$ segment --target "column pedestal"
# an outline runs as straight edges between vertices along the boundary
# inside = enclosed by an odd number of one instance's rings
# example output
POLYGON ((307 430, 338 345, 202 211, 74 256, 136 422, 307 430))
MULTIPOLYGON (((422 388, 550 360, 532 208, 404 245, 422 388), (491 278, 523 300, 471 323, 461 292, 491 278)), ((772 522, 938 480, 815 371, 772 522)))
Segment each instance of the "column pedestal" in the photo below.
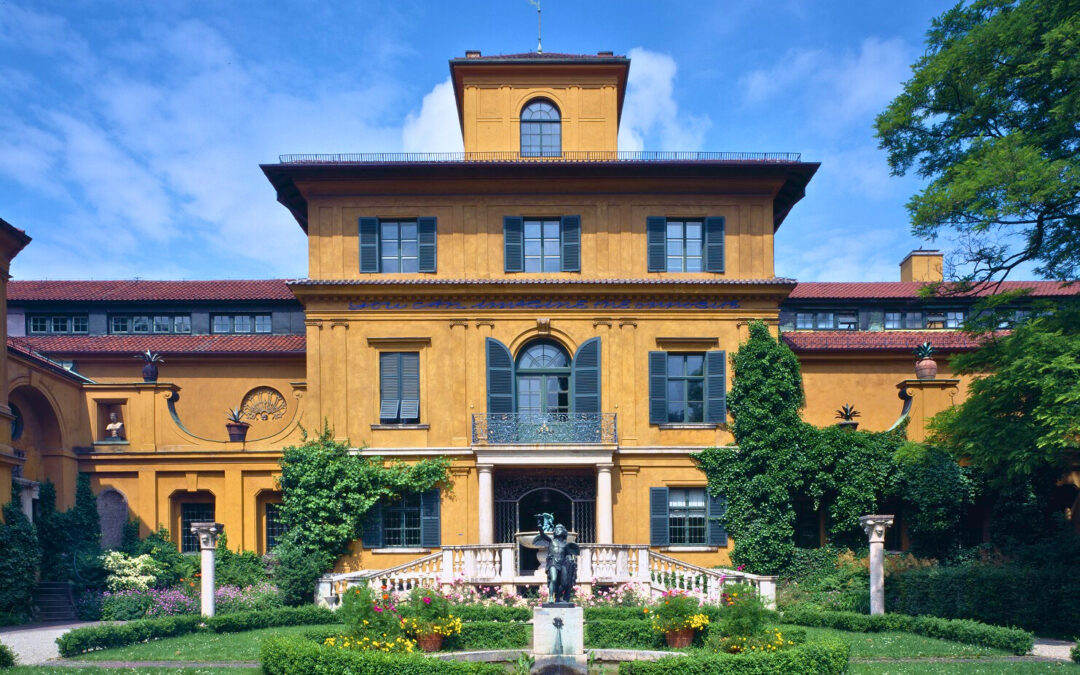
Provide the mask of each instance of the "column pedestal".
POLYGON ((884 581, 884 539, 886 529, 893 524, 894 515, 863 515, 859 520, 869 538, 870 558, 870 614, 884 614, 885 610, 884 581))
POLYGON ((193 522, 191 526, 191 532, 198 536, 201 556, 201 615, 206 616, 215 616, 215 556, 217 541, 224 528, 223 524, 211 522, 193 522))

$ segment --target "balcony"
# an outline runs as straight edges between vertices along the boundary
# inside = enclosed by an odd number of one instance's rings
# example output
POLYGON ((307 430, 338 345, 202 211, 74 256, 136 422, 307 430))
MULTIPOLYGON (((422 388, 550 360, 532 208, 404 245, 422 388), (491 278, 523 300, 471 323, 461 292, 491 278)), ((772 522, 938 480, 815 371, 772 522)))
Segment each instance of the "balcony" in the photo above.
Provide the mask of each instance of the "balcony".
POLYGON ((513 151, 489 152, 408 153, 289 154, 279 156, 279 162, 284 165, 311 164, 387 164, 410 163, 530 163, 560 162, 565 163, 588 162, 626 163, 645 162, 725 162, 748 163, 796 163, 801 161, 801 153, 779 152, 717 152, 663 151, 565 151, 555 156, 532 156, 513 151))
POLYGON ((617 428, 616 413, 474 413, 472 417, 472 444, 477 445, 597 444, 617 444, 617 428))

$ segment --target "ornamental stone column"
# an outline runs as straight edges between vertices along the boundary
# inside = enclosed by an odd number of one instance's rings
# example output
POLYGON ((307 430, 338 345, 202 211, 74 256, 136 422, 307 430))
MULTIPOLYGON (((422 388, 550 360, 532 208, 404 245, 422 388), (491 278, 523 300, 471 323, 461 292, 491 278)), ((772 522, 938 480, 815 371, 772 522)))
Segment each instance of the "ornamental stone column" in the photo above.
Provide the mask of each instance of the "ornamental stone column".
POLYGON ((478 476, 479 544, 494 544, 494 510, 492 464, 477 464, 478 476))
POLYGON ((858 519, 869 539, 870 557, 870 614, 884 614, 885 609, 884 586, 884 539, 886 529, 894 523, 894 515, 865 515, 858 519))
POLYGON ((218 538, 224 530, 224 525, 213 522, 192 522, 190 531, 198 537, 201 554, 201 613, 205 616, 215 616, 215 554, 218 538))
POLYGON ((596 464, 597 478, 596 501, 596 544, 613 544, 612 470, 614 465, 610 463, 596 464))

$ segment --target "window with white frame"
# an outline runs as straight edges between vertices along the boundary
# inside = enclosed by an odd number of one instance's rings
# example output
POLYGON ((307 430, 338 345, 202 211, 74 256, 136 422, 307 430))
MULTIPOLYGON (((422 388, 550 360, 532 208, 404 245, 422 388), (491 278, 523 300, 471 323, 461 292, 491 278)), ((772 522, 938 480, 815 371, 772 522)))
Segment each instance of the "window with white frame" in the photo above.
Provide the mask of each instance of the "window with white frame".
POLYGON ((903 328, 903 314, 900 312, 884 312, 884 328, 887 330, 898 330, 903 328))
POLYGON ((32 334, 60 334, 87 333, 88 319, 85 315, 65 315, 31 315, 27 320, 27 333, 32 334))
POLYGON ((807 312, 798 312, 796 315, 796 329, 811 330, 814 328, 814 317, 813 313, 807 312))
POLYGON ((670 535, 670 545, 703 545, 707 543, 707 506, 705 488, 670 488, 668 508, 670 535))

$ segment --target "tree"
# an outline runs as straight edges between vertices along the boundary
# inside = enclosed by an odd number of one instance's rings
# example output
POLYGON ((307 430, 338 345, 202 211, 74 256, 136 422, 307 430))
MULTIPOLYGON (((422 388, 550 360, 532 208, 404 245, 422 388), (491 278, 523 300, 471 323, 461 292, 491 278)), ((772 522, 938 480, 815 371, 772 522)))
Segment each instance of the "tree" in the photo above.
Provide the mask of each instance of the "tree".
POLYGON ((1080 447, 1080 301, 1073 299, 1051 312, 1016 326, 1012 332, 989 341, 976 351, 954 357, 950 363, 957 373, 975 376, 969 387, 969 396, 964 402, 935 416, 930 423, 933 442, 985 470, 990 481, 998 485, 1020 482, 1044 475, 1056 476, 1075 465, 1080 447))
POLYGON ((968 269, 959 280, 973 282, 1004 279, 1018 264, 1035 262, 1037 274, 1061 280, 1075 279, 1080 268, 1080 8, 1075 0, 978 0, 957 5, 934 20, 927 34, 925 54, 913 65, 914 74, 901 93, 876 120, 877 135, 895 176, 912 170, 930 183, 907 203, 915 236, 932 239, 945 233, 957 236, 962 246, 954 262, 968 269))

